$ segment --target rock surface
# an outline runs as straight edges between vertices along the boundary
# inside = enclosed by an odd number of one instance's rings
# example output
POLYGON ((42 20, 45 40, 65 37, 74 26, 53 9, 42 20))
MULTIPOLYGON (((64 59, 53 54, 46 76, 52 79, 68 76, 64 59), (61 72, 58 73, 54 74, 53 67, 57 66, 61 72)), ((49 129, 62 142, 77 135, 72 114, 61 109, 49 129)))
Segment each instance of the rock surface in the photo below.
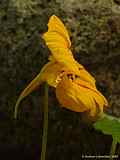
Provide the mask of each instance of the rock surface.
MULTIPOLYGON (((49 17, 53 14, 55 14, 61 18, 66 25, 72 40, 72 48, 75 58, 81 63, 95 76, 99 90, 107 97, 110 106, 107 112, 115 116, 120 117, 120 17, 120 5, 114 1, 102 0, 95 1, 81 0, 42 0, 2 0, 0 3, 0 79, 0 150, 1 160, 13 159, 38 160, 40 155, 41 145, 43 117, 42 116, 42 109, 43 87, 40 88, 25 99, 21 104, 17 122, 13 118, 14 106, 19 94, 25 87, 39 72, 42 67, 47 61, 49 51, 45 45, 41 37, 42 33, 47 30, 47 24, 49 17)), ((99 154, 104 155, 109 154, 110 145, 112 140, 111 136, 106 136, 101 133, 96 131, 91 127, 81 121, 81 114, 71 112, 61 108, 56 99, 52 88, 49 95, 49 128, 47 152, 47 160, 68 160, 80 160, 82 154, 93 155, 99 154)))

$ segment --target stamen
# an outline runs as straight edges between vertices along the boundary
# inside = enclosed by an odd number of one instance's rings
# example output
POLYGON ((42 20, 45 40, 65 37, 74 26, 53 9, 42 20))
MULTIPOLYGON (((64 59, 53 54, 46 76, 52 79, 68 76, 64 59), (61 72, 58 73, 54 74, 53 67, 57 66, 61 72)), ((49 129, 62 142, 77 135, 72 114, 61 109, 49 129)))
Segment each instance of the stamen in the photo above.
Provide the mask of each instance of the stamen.
POLYGON ((57 77, 55 81, 56 82, 56 86, 62 79, 62 77, 65 71, 63 69, 57 77))
POLYGON ((79 75, 75 75, 75 79, 77 78, 81 78, 80 77, 79 75))
POLYGON ((74 75, 72 74, 67 74, 68 79, 71 79, 73 82, 74 78, 74 75))

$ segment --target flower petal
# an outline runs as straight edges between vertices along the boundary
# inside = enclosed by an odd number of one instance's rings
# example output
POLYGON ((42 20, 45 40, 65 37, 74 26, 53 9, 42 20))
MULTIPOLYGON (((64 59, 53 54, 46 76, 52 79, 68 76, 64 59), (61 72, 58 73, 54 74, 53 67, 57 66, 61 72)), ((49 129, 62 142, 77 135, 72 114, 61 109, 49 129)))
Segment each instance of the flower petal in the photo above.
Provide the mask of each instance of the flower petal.
POLYGON ((56 95, 58 99, 58 100, 62 106, 76 112, 83 112, 90 109, 90 106, 94 105, 93 104, 93 103, 89 97, 88 98, 88 94, 84 88, 85 87, 82 87, 76 84, 69 79, 66 78, 68 77, 64 77, 57 86, 56 89, 56 95))
POLYGON ((61 48, 60 48, 56 50, 57 52, 58 53, 54 55, 54 58, 55 60, 63 65, 66 65, 64 66, 68 68, 72 71, 77 73, 76 74, 78 73, 79 75, 79 68, 77 67, 75 59, 71 56, 71 51, 67 49, 61 48))
POLYGON ((68 45, 66 40, 65 40, 63 36, 56 32, 49 32, 49 31, 43 34, 43 39, 45 40, 46 44, 48 47, 49 49, 50 47, 51 53, 53 51, 52 48, 68 48, 69 49, 67 45, 68 45))
POLYGON ((99 104, 101 106, 108 106, 108 103, 105 97, 97 90, 96 86, 92 86, 89 82, 84 81, 81 79, 77 79, 79 80, 74 80, 74 82, 81 86, 82 86, 90 90, 92 95, 93 95, 93 97, 97 104, 99 104))
POLYGON ((43 39, 45 40, 46 44, 50 50, 53 58, 51 58, 56 60, 56 61, 61 63, 67 67, 72 69, 72 71, 77 71, 78 73, 78 68, 76 64, 75 60, 70 49, 69 49, 71 45, 71 44, 68 33, 64 25, 60 20, 59 18, 54 15, 50 18, 48 25, 48 30, 47 32, 43 34, 43 39))
POLYGON ((18 107, 21 101, 33 91, 43 82, 45 81, 51 86, 56 87, 57 83, 58 83, 57 80, 58 79, 60 74, 61 74, 61 72, 65 71, 65 73, 68 69, 64 66, 61 64, 54 61, 51 61, 49 62, 43 66, 42 70, 40 72, 28 85, 21 93, 16 103, 15 108, 15 116, 14 114, 15 118, 16 118, 18 107))
POLYGON ((56 60, 56 61, 61 63, 61 62, 67 65, 67 67, 69 62, 69 67, 72 66, 74 66, 71 68, 76 68, 71 70, 73 70, 77 69, 78 72, 78 68, 75 61, 71 51, 67 47, 66 41, 65 41, 64 37, 63 37, 57 33, 55 32, 46 32, 43 37, 46 43, 46 44, 50 50, 53 58, 51 58, 56 60))
POLYGON ((96 81, 92 75, 80 64, 76 61, 76 65, 78 66, 79 70, 80 79, 84 80, 84 81, 88 82, 94 87, 95 87, 95 83, 96 81))
POLYGON ((98 110, 99 108, 99 113, 103 111, 103 108, 107 101, 106 100, 102 94, 95 88, 91 86, 90 85, 90 84, 81 80, 79 83, 75 83, 77 82, 73 80, 68 78, 66 74, 57 86, 56 89, 56 95, 58 99, 58 100, 62 106, 70 110, 77 112, 81 112, 88 111, 91 117, 97 116, 95 115, 98 114, 98 110))
POLYGON ((48 31, 51 32, 55 32, 59 33, 63 38, 64 36, 64 38, 68 44, 68 47, 72 46, 71 45, 70 39, 66 28, 62 22, 57 16, 54 15, 50 17, 48 24, 48 31))
POLYGON ((51 61, 49 62, 45 65, 44 66, 41 71, 40 73, 42 81, 46 81, 50 86, 56 87, 57 83, 57 78, 59 78, 60 74, 63 72, 67 72, 68 68, 67 68, 63 65, 62 64, 55 61, 51 61))

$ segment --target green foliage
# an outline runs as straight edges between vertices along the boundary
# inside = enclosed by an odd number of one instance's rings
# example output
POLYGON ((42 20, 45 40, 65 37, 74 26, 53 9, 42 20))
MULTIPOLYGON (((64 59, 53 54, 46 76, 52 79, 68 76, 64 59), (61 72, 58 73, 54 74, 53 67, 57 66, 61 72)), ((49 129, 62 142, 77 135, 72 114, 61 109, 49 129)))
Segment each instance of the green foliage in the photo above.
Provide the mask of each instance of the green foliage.
POLYGON ((112 135, 113 139, 115 139, 119 144, 120 142, 120 118, 116 118, 112 116, 110 116, 106 114, 105 113, 102 117, 102 118, 99 119, 94 125, 95 129, 100 130, 105 134, 112 135))

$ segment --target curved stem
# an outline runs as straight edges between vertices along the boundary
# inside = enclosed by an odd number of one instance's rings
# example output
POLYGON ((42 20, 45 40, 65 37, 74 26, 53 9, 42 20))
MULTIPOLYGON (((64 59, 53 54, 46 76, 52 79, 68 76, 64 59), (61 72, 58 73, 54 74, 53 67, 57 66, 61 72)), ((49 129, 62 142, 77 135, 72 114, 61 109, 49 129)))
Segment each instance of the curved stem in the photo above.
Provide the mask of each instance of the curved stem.
POLYGON ((44 120, 43 124, 44 122, 43 126, 43 130, 42 143, 41 159, 41 160, 45 160, 46 148, 47 142, 47 138, 48 124, 48 85, 49 84, 45 83, 44 90, 45 93, 44 98, 44 120))
POLYGON ((117 145, 117 141, 113 136, 113 139, 110 151, 110 160, 113 160, 113 157, 115 154, 116 149, 117 145))

